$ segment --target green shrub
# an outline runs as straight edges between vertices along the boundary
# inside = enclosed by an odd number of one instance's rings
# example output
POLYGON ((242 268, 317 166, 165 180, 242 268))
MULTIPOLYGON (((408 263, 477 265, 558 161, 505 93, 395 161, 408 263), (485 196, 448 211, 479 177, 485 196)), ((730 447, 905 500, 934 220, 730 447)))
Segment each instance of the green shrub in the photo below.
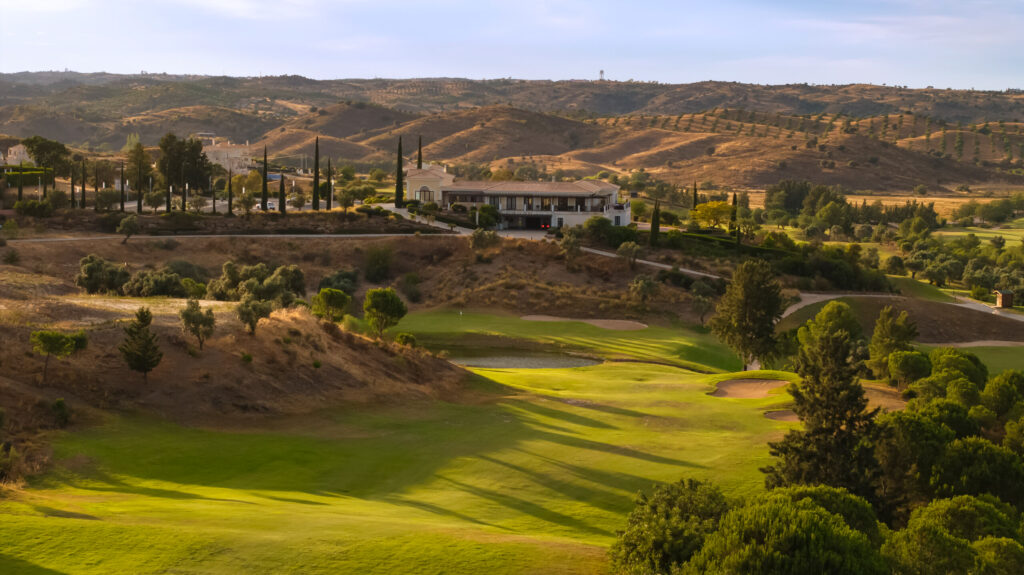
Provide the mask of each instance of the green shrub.
POLYGON ((61 428, 66 427, 70 419, 70 412, 68 406, 63 398, 59 398, 55 400, 51 406, 51 410, 54 416, 56 424, 61 428))
POLYGON ((318 291, 325 288, 332 288, 343 292, 349 295, 353 295, 358 285, 358 270, 340 270, 332 274, 321 279, 318 285, 318 291))
POLYGON ((165 269, 155 271, 143 270, 133 275, 130 280, 123 285, 122 290, 124 295, 136 297, 166 296, 170 297, 183 298, 189 295, 181 280, 180 276, 165 269))
POLYGON ((413 334, 404 332, 395 335, 395 341, 397 344, 415 348, 417 344, 416 338, 413 334))
POLYGON ((123 266, 119 266, 96 255, 91 254, 80 260, 80 271, 75 280, 76 285, 83 288, 88 294, 105 293, 120 293, 122 288, 130 280, 130 274, 123 266))
POLYGON ((320 317, 332 322, 337 322, 342 320, 346 309, 351 301, 351 297, 343 291, 331 288, 323 288, 319 292, 313 299, 311 307, 311 311, 315 316, 320 317))
POLYGON ((364 260, 364 276, 368 282, 381 283, 385 281, 390 277, 392 257, 392 250, 386 246, 373 246, 367 250, 364 260))
POLYGON ((14 206, 15 211, 19 216, 23 216, 41 218, 47 218, 52 216, 53 212, 53 207, 49 201, 44 200, 40 201, 34 200, 23 200, 15 203, 14 206))
POLYGON ((248 353, 244 352, 240 355, 240 359, 245 363, 252 363, 253 359, 252 355, 248 353))
POLYGON ((70 200, 67 192, 60 190, 51 190, 46 199, 55 210, 63 209, 69 206, 70 200))
POLYGON ((322 364, 321 361, 317 360, 314 360, 312 365, 313 365, 314 368, 317 369, 321 368, 322 364))
POLYGON ((610 549, 611 561, 617 572, 630 573, 668 573, 689 560, 701 547, 707 537, 715 531, 721 518, 729 509, 726 498, 718 488, 712 484, 691 479, 687 479, 659 487, 649 496, 641 493, 636 502, 636 506, 627 518, 626 526, 610 549))

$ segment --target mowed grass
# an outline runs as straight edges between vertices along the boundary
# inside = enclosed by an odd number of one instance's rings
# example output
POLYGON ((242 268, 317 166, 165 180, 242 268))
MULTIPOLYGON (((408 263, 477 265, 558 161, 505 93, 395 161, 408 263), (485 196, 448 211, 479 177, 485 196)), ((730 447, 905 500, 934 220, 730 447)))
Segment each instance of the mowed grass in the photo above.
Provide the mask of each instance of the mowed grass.
POLYGON ((495 336, 520 339, 545 344, 551 349, 586 352, 610 360, 622 360, 626 359, 667 363, 701 371, 721 372, 743 369, 740 359, 705 330, 650 326, 639 330, 619 331, 603 329, 580 321, 548 322, 522 320, 515 316, 451 310, 441 310, 415 314, 405 319, 394 331, 408 331, 416 334, 419 339, 433 349, 443 350, 449 347, 462 348, 479 346, 478 336, 495 336))
POLYGON ((934 231, 935 235, 947 238, 954 238, 974 233, 981 241, 986 241, 998 236, 1002 236, 1007 241, 1007 246, 1011 246, 1024 239, 1024 217, 1004 223, 997 228, 963 227, 949 227, 934 231))
MULTIPOLYGON (((712 478, 732 495, 753 495, 764 489, 759 468, 770 462, 766 444, 792 425, 764 418, 763 412, 789 400, 781 389, 763 399, 714 398, 706 394, 730 374, 702 375, 670 365, 620 361, 572 370, 479 369, 464 402, 424 401, 402 405, 339 408, 301 417, 262 420, 246 427, 190 428, 136 415, 111 416, 101 424, 54 435, 54 469, 0 500, 0 573, 606 573, 606 549, 623 523, 637 492, 683 477, 712 478)), ((634 347, 643 358, 675 361, 685 340, 695 346, 686 361, 699 359, 702 336, 665 328, 620 332, 554 324, 535 324, 512 318, 462 315, 463 326, 488 324, 498 334, 585 339, 573 343, 597 353, 627 354, 634 347)), ((426 338, 428 325, 440 329, 452 314, 432 313, 411 315, 399 328, 426 338)), ((718 348, 711 350, 708 361, 727 364, 718 348)), ((764 372, 758 377, 787 378, 787 374, 764 372)))

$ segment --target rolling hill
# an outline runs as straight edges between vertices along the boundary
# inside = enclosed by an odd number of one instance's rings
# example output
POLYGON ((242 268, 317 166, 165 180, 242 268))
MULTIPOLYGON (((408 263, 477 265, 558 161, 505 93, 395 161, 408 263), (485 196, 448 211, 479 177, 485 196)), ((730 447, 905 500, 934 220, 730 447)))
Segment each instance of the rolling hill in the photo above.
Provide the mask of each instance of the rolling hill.
POLYGON ((423 136, 425 159, 436 162, 489 164, 492 168, 514 168, 525 163, 582 177, 604 170, 621 173, 643 169, 668 182, 708 181, 736 188, 760 189, 781 179, 798 178, 865 191, 908 191, 921 184, 936 192, 951 191, 963 185, 1002 188, 1024 185, 1024 96, 1014 91, 984 92, 859 85, 833 86, 765 86, 720 82, 674 85, 622 82, 433 79, 317 81, 299 77, 240 78, 146 75, 28 73, 0 75, 0 132, 22 137, 38 134, 102 154, 120 148, 128 134, 139 133, 144 143, 153 146, 163 133, 211 132, 267 149, 280 163, 300 163, 302 155, 311 156, 318 135, 322 153, 338 162, 391 166, 397 137, 402 135, 410 152, 417 137, 423 136))

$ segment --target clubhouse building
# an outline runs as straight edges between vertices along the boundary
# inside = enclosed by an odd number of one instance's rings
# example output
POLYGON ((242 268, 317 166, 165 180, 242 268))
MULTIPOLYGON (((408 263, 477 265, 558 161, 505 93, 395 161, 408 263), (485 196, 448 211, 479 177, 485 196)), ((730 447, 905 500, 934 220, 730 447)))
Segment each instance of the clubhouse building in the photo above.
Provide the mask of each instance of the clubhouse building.
POLYGON ((630 203, 618 203, 619 186, 596 180, 580 180, 573 182, 471 181, 458 181, 441 166, 425 165, 423 169, 409 168, 405 179, 407 188, 406 198, 424 203, 433 202, 447 211, 455 203, 470 208, 488 204, 496 208, 501 218, 500 229, 544 229, 580 225, 595 215, 607 218, 617 227, 630 224, 630 203))

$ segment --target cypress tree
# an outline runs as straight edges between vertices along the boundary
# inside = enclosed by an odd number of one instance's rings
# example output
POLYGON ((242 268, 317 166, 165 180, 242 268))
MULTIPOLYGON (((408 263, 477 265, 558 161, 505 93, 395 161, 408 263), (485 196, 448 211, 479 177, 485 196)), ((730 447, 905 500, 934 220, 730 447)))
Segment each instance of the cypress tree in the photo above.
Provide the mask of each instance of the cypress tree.
POLYGON ((418 136, 418 141, 417 166, 417 169, 422 169, 422 136, 418 136))
POLYGON ((283 174, 281 172, 279 182, 278 198, 279 206, 279 211, 282 215, 286 213, 286 202, 285 183, 285 179, 283 174))
POLYGON ((313 173, 312 209, 318 211, 320 206, 319 195, 320 173, 319 144, 319 139, 317 136, 315 143, 313 173))
POLYGON ((188 185, 185 180, 184 163, 182 165, 181 186, 182 202, 181 207, 182 211, 186 211, 188 203, 188 185))
POLYGON ((266 212, 268 208, 268 170, 267 149, 265 145, 264 154, 262 180, 262 184, 261 207, 262 211, 266 212))
POLYGON ((696 208, 699 202, 698 190, 696 180, 694 183, 692 198, 692 204, 691 208, 696 208))
POLYGON ((737 252, 740 250, 741 236, 739 227, 737 223, 738 213, 737 194, 733 192, 732 201, 732 208, 730 220, 730 226, 733 227, 735 235, 735 244, 737 252))
POLYGON ((43 173, 42 176, 42 196, 44 200, 47 194, 48 174, 47 170, 44 165, 42 168, 43 173))
POLYGON ((19 163, 18 172, 18 181, 17 200, 22 202, 23 196, 23 168, 21 163, 19 163))
POLYGON ((233 215, 233 201, 232 178, 233 176, 230 170, 228 175, 227 190, 227 195, 228 207, 227 212, 229 216, 233 215))
POLYGON ((332 208, 333 184, 333 176, 331 162, 331 158, 328 158, 327 167, 326 182, 328 187, 327 194, 325 199, 326 203, 326 208, 329 212, 332 208))
POLYGON ((124 163, 122 159, 120 167, 120 211, 123 212, 125 211, 125 205, 126 197, 125 184, 124 163))
POLYGON ((75 196, 75 181, 73 163, 70 172, 70 204, 72 208, 77 207, 75 196))
POLYGON ((99 192, 99 184, 98 163, 94 168, 94 212, 99 210, 98 202, 99 192))
POLYGON ((404 207, 404 175, 402 151, 402 140, 400 135, 398 142, 397 153, 396 186, 395 189, 395 207, 399 208, 404 207))
POLYGON ((216 202, 216 194, 214 188, 213 180, 211 175, 210 180, 210 189, 212 204, 212 213, 215 214, 217 213, 216 202))
POLYGON ((172 201, 173 183, 167 187, 168 188, 166 196, 166 205, 165 209, 168 214, 171 210, 172 206, 172 201))
POLYGON ((660 231, 660 201, 657 199, 652 213, 651 218, 649 242, 650 247, 656 247, 658 243, 660 231))
POLYGON ((152 315, 148 308, 142 307, 136 313, 136 319, 124 328, 126 337, 118 348, 129 368, 142 373, 144 378, 144 382, 148 384, 148 372, 155 368, 161 362, 163 355, 157 343, 157 336, 150 331, 150 326, 152 319, 152 315))

